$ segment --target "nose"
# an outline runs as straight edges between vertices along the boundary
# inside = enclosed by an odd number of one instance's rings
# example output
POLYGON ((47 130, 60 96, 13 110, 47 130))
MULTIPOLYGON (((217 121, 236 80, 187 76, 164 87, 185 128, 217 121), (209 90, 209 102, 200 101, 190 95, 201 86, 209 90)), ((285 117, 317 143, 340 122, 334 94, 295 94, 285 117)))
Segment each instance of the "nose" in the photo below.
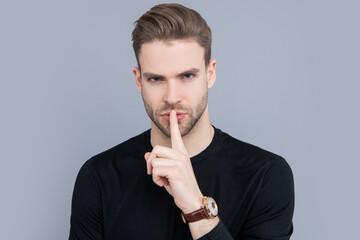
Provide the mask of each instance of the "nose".
POLYGON ((169 80, 167 83, 167 85, 165 91, 166 91, 164 95, 164 101, 170 104, 175 104, 181 101, 180 88, 178 85, 176 80, 169 80))

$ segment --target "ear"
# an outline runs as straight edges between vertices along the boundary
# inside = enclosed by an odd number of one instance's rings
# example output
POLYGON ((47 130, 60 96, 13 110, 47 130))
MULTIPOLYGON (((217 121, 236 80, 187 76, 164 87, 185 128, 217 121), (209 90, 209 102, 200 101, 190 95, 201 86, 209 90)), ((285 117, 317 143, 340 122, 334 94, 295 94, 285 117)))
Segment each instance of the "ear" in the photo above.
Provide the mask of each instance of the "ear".
POLYGON ((216 60, 214 59, 210 61, 207 68, 207 86, 209 90, 214 84, 216 79, 216 60))
POLYGON ((137 67, 133 67, 133 73, 135 77, 136 86, 138 91, 141 93, 141 87, 142 89, 141 82, 141 73, 139 68, 137 67))

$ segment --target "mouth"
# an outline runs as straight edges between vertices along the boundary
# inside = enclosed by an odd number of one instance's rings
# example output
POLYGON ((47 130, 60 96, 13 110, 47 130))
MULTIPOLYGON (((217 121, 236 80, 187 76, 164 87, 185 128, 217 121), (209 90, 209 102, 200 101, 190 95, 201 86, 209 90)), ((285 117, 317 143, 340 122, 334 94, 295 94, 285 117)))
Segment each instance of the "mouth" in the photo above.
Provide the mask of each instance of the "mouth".
MULTIPOLYGON (((186 113, 177 112, 176 114, 178 122, 180 122, 186 115, 186 113)), ((170 120, 170 112, 166 112, 168 113, 161 114, 161 117, 165 120, 169 122, 170 120)))

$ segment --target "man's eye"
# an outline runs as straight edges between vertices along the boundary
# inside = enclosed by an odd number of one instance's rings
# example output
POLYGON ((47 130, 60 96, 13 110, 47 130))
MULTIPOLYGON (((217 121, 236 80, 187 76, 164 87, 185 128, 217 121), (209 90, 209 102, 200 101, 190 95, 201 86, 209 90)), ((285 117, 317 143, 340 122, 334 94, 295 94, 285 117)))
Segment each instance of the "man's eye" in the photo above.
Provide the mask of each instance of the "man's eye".
POLYGON ((148 81, 157 82, 161 80, 161 78, 157 77, 152 77, 148 79, 150 80, 148 81))
POLYGON ((195 76, 192 74, 185 74, 184 77, 186 79, 191 79, 195 76))

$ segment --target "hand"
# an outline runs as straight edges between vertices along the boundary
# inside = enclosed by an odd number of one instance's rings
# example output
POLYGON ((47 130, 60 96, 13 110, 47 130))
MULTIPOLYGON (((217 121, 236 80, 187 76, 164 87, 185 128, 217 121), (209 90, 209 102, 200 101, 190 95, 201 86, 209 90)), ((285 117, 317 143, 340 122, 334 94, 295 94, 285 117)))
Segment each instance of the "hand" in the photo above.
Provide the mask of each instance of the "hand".
POLYGON ((147 173, 152 175, 154 183, 161 187, 165 187, 169 194, 173 196, 175 203, 184 213, 189 213, 200 208, 202 204, 202 200, 203 196, 198 186, 193 170, 190 158, 184 145, 179 129, 176 113, 173 109, 170 113, 170 131, 172 148, 161 146, 155 146, 150 154, 148 151, 145 155, 145 157, 147 164, 147 173))

